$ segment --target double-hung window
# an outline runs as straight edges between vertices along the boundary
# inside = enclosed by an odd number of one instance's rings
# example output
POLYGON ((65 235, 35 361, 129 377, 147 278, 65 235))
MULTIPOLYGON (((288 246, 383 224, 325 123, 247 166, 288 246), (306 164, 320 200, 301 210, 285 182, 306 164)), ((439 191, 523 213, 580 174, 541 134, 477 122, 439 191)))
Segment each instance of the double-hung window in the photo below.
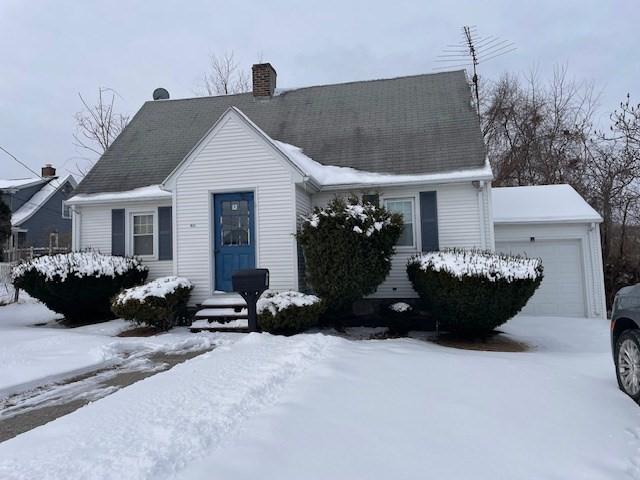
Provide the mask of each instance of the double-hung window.
POLYGON ((415 247, 414 211, 415 211, 413 198, 407 197, 409 198, 395 198, 385 199, 384 203, 387 210, 393 213, 398 213, 402 215, 403 221, 403 228, 399 239, 396 245, 400 247, 415 247))
POLYGON ((154 256, 154 231, 155 225, 153 213, 132 214, 132 253, 137 256, 154 256))

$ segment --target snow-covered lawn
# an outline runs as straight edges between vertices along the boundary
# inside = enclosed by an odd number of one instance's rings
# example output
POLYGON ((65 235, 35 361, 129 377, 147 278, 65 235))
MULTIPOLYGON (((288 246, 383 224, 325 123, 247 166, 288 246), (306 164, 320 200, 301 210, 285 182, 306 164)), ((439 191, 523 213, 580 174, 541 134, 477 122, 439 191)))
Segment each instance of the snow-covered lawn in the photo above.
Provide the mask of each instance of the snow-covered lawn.
POLYGON ((57 420, 0 444, 0 478, 5 479, 211 479, 446 479, 607 479, 640 478, 640 409, 617 389, 609 350, 607 321, 584 319, 518 317, 504 328, 513 338, 534 345, 534 350, 523 354, 453 350, 417 339, 355 341, 323 334, 308 334, 291 337, 251 334, 128 387, 57 420))
POLYGON ((187 329, 178 329, 170 333, 147 338, 117 338, 116 334, 133 327, 131 323, 119 320, 75 328, 62 328, 54 320, 60 317, 24 294, 25 299, 18 304, 0 306, 0 398, 37 386, 115 364, 132 355, 154 351, 168 351, 209 348, 212 344, 210 336, 190 334, 187 329))

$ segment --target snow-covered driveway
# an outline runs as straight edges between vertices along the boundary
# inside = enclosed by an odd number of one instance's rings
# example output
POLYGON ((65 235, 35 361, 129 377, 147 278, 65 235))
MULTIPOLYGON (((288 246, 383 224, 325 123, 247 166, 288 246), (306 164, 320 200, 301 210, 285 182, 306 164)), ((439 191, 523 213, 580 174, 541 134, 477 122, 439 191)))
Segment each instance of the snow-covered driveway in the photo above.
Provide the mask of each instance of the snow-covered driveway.
POLYGON ((117 320, 74 328, 64 328, 55 323, 58 315, 27 296, 23 302, 0 307, 0 399, 35 387, 75 376, 79 374, 115 365, 128 357, 132 359, 155 352, 168 353, 193 350, 203 350, 213 346, 213 339, 205 334, 194 335, 184 328, 147 338, 116 338, 117 334, 132 327, 132 323, 121 320, 117 320))
POLYGON ((0 479, 160 479, 164 478, 205 479, 445 479, 609 479, 640 478, 640 409, 616 389, 608 343, 608 323, 599 320, 519 317, 504 328, 515 338, 537 346, 529 353, 498 353, 454 350, 415 339, 376 341, 353 341, 321 334, 300 335, 289 338, 252 334, 122 390, 55 421, 0 444, 0 479))

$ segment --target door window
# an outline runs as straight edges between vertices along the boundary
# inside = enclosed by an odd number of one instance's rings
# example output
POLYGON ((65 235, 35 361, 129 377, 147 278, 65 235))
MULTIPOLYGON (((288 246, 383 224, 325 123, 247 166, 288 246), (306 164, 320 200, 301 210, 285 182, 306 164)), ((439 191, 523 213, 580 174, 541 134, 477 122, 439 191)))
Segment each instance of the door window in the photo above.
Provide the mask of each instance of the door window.
POLYGON ((221 201, 222 210, 220 218, 221 232, 221 244, 224 246, 242 246, 250 244, 249 209, 249 202, 246 200, 221 201))

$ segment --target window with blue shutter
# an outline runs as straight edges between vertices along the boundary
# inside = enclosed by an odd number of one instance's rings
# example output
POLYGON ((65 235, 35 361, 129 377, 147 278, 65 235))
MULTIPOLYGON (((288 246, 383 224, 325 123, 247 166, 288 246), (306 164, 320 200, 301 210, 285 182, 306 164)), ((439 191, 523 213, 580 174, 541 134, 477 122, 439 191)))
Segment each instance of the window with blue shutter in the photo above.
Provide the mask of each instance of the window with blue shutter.
POLYGON ((125 209, 112 209, 111 234, 111 255, 124 256, 125 254, 125 209))
POLYGON ((159 247, 158 258, 160 260, 172 260, 172 207, 158 207, 158 236, 159 234, 158 243, 159 247))
POLYGON ((437 198, 435 190, 428 192, 420 192, 420 207, 421 225, 422 251, 424 252, 439 250, 438 229, 437 206, 437 198))

